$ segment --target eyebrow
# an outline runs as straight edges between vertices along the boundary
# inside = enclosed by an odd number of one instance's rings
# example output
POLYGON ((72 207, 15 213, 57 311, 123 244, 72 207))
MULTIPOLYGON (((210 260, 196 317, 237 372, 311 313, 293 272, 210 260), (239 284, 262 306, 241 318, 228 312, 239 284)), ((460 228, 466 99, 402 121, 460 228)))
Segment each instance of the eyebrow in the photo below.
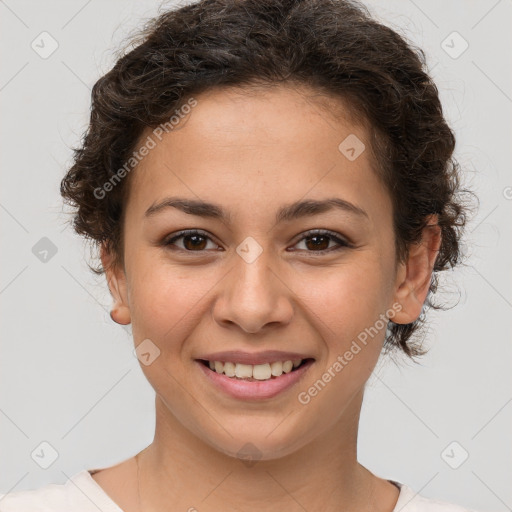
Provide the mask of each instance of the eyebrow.
MULTIPOLYGON (((336 209, 370 220, 367 212, 361 208, 345 200, 338 198, 329 198, 322 200, 310 200, 298 201, 288 205, 283 206, 276 214, 275 222, 291 221, 295 219, 316 215, 336 209)), ((208 218, 216 219, 224 222, 229 223, 231 219, 231 215, 219 205, 207 202, 185 198, 173 197, 168 197, 159 202, 152 205, 145 212, 144 217, 149 218, 166 209, 170 208, 174 208, 188 214, 208 218)))

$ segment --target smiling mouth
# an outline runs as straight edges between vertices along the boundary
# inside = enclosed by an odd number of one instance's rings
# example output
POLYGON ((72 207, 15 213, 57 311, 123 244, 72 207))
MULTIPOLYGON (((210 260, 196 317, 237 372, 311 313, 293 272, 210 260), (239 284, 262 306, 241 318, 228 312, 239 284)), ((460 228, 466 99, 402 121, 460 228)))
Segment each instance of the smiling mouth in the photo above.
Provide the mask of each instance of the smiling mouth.
POLYGON ((217 373, 236 380, 251 382, 258 382, 271 380, 279 378, 284 374, 295 372, 309 362, 315 360, 311 358, 294 360, 271 362, 257 365, 252 365, 228 362, 212 361, 198 359, 198 361, 210 370, 217 373))

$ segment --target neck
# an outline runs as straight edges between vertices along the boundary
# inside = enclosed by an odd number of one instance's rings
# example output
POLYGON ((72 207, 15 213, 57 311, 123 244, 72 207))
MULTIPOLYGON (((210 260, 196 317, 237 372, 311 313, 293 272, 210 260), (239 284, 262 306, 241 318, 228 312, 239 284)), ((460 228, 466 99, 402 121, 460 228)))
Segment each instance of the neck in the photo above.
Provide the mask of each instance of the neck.
POLYGON ((247 449, 249 456, 243 460, 228 455, 205 442, 178 421, 157 395, 156 400, 156 427, 154 441, 138 456, 141 510, 148 512, 158 512, 169 509, 170 502, 176 510, 202 510, 241 509, 248 511, 265 510, 271 512, 301 506, 307 510, 371 510, 369 498, 378 479, 357 462, 357 432, 363 391, 355 397, 332 428, 289 454, 273 459, 261 458, 256 450, 247 449))

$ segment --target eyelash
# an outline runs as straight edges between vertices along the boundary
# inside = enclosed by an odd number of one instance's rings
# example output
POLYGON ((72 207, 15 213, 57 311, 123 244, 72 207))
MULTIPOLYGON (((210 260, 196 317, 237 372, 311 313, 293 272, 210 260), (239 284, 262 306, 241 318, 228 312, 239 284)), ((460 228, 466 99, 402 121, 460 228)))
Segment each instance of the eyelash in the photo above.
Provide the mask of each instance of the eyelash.
MULTIPOLYGON (((327 236, 332 240, 336 242, 340 246, 323 250, 312 251, 305 250, 306 252, 320 255, 322 254, 329 253, 352 247, 348 242, 338 237, 335 233, 328 230, 320 229, 315 229, 304 233, 304 235, 301 239, 297 241, 295 245, 310 237, 317 236, 327 236)), ((165 239, 162 243, 163 246, 168 247, 174 244, 174 242, 186 236, 197 235, 213 241, 207 233, 199 230, 191 229, 193 230, 185 230, 181 231, 173 237, 165 239)), ((179 248, 171 250, 175 250, 183 252, 192 253, 196 252, 198 253, 205 252, 205 250, 200 250, 196 251, 179 248)))

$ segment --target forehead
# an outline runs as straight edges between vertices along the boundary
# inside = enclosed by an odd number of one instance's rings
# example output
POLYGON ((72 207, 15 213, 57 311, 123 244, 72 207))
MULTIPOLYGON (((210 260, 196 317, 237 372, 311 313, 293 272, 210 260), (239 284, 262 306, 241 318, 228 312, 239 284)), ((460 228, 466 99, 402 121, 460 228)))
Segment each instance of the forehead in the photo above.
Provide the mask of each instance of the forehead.
POLYGON ((262 89, 223 89, 211 90, 195 97, 196 103, 177 125, 157 137, 151 129, 146 130, 141 139, 142 144, 150 137, 156 143, 132 173, 130 189, 130 204, 140 211, 166 195, 185 195, 203 199, 220 198, 231 204, 245 204, 289 198, 291 202, 307 194, 320 197, 337 189, 347 199, 357 203, 356 196, 364 191, 372 202, 382 202, 382 198, 371 197, 372 193, 382 193, 382 187, 374 170, 374 158, 369 146, 369 135, 363 124, 354 122, 354 117, 342 101, 309 89, 280 86, 262 89))

